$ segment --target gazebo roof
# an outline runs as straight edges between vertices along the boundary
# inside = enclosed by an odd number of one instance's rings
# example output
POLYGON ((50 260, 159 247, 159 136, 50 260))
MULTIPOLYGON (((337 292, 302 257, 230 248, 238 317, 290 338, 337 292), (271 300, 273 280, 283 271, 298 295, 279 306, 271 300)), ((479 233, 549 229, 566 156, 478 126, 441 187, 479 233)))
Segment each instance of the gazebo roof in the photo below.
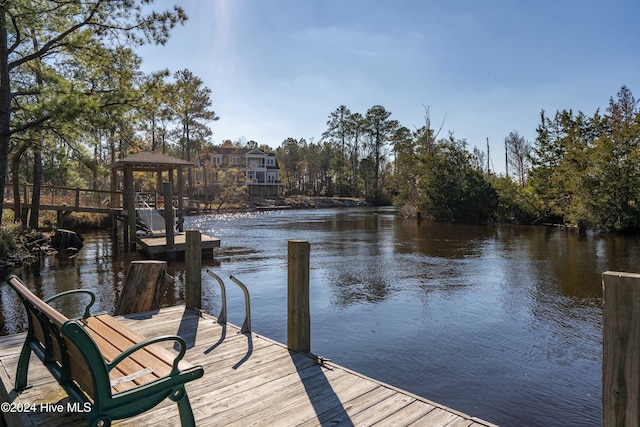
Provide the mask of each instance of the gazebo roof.
POLYGON ((140 152, 135 154, 131 155, 126 158, 118 160, 106 166, 108 169, 121 170, 130 167, 137 171, 148 171, 171 170, 177 167, 190 167, 196 165, 192 162, 191 162, 156 152, 140 152))

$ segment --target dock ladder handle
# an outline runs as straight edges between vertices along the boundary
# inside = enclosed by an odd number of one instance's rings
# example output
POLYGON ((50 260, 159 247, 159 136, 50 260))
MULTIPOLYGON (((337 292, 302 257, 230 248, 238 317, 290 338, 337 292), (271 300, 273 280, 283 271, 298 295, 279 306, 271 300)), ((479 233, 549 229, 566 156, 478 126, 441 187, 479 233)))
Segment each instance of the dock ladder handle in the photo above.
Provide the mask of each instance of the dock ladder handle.
POLYGON ((245 285, 242 283, 231 274, 230 279, 235 283, 243 290, 245 298, 245 302, 246 316, 241 331, 243 333, 250 333, 251 331, 250 303, 249 292, 245 285))
POLYGON ((220 324, 226 324, 227 320, 226 294, 226 289, 224 284, 222 280, 214 273, 209 270, 206 270, 207 274, 216 280, 219 284, 221 288, 221 292, 222 306, 220 313, 218 316, 217 321, 220 324))
MULTIPOLYGON (((244 293, 246 314, 244 322, 240 332, 244 333, 251 333, 250 300, 249 293, 246 286, 236 278, 230 275, 230 279, 240 287, 244 293)), ((206 270, 207 274, 214 278, 219 284, 221 288, 222 308, 218 318, 218 323, 223 324, 227 322, 226 293, 226 289, 222 280, 214 273, 209 270, 206 270)))

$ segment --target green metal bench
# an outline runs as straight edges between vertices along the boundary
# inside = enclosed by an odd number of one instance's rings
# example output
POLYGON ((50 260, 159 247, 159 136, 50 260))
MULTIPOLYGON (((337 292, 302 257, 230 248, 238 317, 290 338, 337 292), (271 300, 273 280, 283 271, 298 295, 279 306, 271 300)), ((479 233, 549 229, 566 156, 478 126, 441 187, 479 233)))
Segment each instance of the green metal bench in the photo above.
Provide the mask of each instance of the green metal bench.
POLYGON ((84 413, 90 426, 102 427, 109 426, 113 420, 131 417, 149 410, 167 398, 177 403, 182 426, 194 426, 195 422, 184 384, 203 376, 203 367, 192 365, 182 359, 186 351, 186 344, 180 336, 163 336, 151 339, 146 339, 107 314, 91 316, 89 311, 95 300, 94 294, 86 290, 74 290, 61 293, 43 301, 29 291, 19 277, 11 276, 6 281, 20 296, 28 315, 28 333, 19 358, 15 387, 18 392, 27 388, 27 375, 30 356, 32 352, 38 357, 67 393, 70 398, 91 410, 84 413), (84 315, 79 319, 69 319, 49 305, 52 300, 83 293, 90 297, 90 301, 84 309, 84 315), (158 343, 167 341, 177 343, 179 347, 177 354, 162 347, 158 343))

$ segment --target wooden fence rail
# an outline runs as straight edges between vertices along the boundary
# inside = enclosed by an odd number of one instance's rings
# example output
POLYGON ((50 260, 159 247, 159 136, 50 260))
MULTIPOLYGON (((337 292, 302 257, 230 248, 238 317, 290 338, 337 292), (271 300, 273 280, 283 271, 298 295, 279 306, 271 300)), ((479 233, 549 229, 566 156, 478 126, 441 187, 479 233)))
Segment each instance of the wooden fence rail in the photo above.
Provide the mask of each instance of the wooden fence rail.
MULTIPOLYGON (((97 190, 42 185, 40 195, 40 204, 42 208, 67 208, 70 210, 107 211, 110 209, 121 209, 123 205, 122 198, 122 193, 119 191, 114 192, 102 190, 97 190)), ((28 207, 33 198, 33 184, 24 183, 20 185, 20 202, 24 207, 28 207)), ((15 208, 15 200, 12 182, 5 185, 3 196, 5 207, 10 208, 15 208)))

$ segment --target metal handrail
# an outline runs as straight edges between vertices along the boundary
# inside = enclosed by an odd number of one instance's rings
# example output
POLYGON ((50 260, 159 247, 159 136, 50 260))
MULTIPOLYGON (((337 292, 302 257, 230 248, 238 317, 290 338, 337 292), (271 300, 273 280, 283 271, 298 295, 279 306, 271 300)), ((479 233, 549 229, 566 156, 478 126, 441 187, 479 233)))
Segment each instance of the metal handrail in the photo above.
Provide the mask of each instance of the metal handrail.
POLYGON ((214 273, 209 270, 205 271, 218 282, 221 288, 221 292, 222 306, 220 314, 218 315, 217 322, 220 324, 227 324, 227 317, 226 294, 226 289, 224 284, 222 280, 214 273))
POLYGON ((243 291, 245 296, 245 300, 246 316, 241 331, 243 333, 250 333, 251 331, 250 303, 249 292, 245 285, 242 283, 231 274, 230 279, 240 287, 243 291))
MULTIPOLYGON (((246 313, 243 325, 241 329, 241 333, 250 333, 251 331, 250 299, 249 293, 247 287, 231 274, 230 279, 242 289, 245 299, 245 307, 246 313)), ((209 270, 206 270, 207 274, 215 279, 219 284, 221 288, 221 292, 222 306, 221 311, 218 317, 218 323, 222 324, 226 324, 227 320, 226 292, 226 288, 221 278, 209 270)))

